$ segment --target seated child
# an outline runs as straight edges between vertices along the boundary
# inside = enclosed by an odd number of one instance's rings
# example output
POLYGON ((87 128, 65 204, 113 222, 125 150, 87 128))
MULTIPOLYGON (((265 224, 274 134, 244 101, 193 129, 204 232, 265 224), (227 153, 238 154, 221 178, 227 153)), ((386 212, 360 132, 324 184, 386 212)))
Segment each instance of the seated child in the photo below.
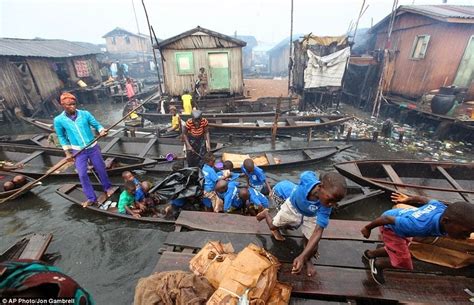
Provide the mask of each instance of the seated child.
POLYGON ((264 171, 257 166, 255 166, 252 159, 248 158, 249 159, 245 159, 241 168, 242 172, 246 177, 248 186, 265 195, 269 195, 271 188, 266 178, 264 171))
POLYGON ((215 191, 215 187, 218 180, 227 178, 220 173, 218 173, 214 167, 215 163, 215 157, 210 151, 204 155, 203 160, 204 164, 201 171, 204 177, 204 193, 203 204, 206 210, 211 210, 215 212, 221 212, 223 207, 223 202, 217 195, 215 191))
POLYGON ((223 171, 222 169, 223 175, 227 176, 229 177, 225 180, 232 181, 236 181, 241 175, 242 174, 234 173, 232 171, 234 168, 232 161, 228 160, 223 162, 223 171))
POLYGON ((384 243, 384 247, 373 250, 365 250, 363 257, 369 261, 372 276, 375 282, 381 285, 385 282, 383 270, 387 268, 395 268, 413 270, 413 266, 410 252, 408 247, 412 237, 446 236, 457 239, 467 239, 474 230, 474 204, 463 202, 457 202, 448 206, 436 200, 430 200, 424 197, 418 196, 414 196, 410 197, 399 193, 392 193, 392 200, 394 203, 411 204, 425 204, 417 208, 397 208, 386 211, 381 216, 362 228, 361 233, 365 238, 369 238, 372 230, 378 226, 384 243))
POLYGON ((273 220, 266 208, 256 216, 258 221, 265 219, 275 239, 282 241, 284 239, 279 230, 281 228, 288 228, 293 229, 302 226, 302 232, 304 236, 305 247, 303 251, 294 259, 292 273, 299 273, 305 264, 308 277, 311 276, 316 272, 310 258, 317 254, 318 245, 324 230, 328 225, 332 207, 336 205, 338 201, 345 197, 347 191, 345 178, 336 172, 330 172, 321 176, 321 180, 319 180, 314 172, 306 171, 300 175, 300 182, 290 196, 283 204, 273 220))
POLYGON ((270 193, 270 197, 275 205, 275 207, 279 210, 282 204, 291 196, 292 192, 296 189, 297 185, 294 183, 288 180, 283 180, 275 185, 272 189, 272 192, 270 193))
POLYGON ((159 217, 158 216, 158 212, 157 210, 155 201, 149 196, 149 192, 152 186, 151 182, 146 181, 142 181, 144 182, 141 182, 141 188, 137 189, 135 195, 135 200, 136 204, 140 209, 141 210, 140 215, 145 216, 159 217), (143 193, 143 197, 142 201, 137 201, 137 193, 139 190, 143 193))
POLYGON ((127 214, 131 215, 136 218, 140 218, 140 210, 135 208, 134 204, 135 202, 135 194, 136 188, 135 184, 131 181, 127 181, 124 185, 125 189, 120 195, 118 205, 118 212, 122 214, 127 214))
POLYGON ((237 184, 233 182, 228 182, 225 180, 219 180, 216 185, 215 190, 220 199, 223 200, 223 211, 228 213, 243 209, 246 205, 248 203, 249 197, 248 189, 246 188, 239 189, 237 184))
POLYGON ((140 203, 138 206, 139 208, 143 208, 142 204, 144 199, 145 199, 145 195, 142 189, 142 186, 139 180, 129 171, 125 171, 122 173, 122 177, 124 180, 124 182, 130 181, 131 182, 136 186, 135 197, 135 202, 140 203))

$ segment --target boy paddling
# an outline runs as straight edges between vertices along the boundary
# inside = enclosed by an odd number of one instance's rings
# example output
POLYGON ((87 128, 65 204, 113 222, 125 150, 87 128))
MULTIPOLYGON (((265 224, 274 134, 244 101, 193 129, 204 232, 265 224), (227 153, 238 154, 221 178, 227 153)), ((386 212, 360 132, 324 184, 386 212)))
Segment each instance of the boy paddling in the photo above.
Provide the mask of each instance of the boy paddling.
POLYGON ((321 180, 317 178, 315 173, 310 171, 304 171, 300 177, 300 182, 290 196, 282 205, 276 216, 272 219, 267 209, 259 213, 256 217, 258 221, 265 219, 275 239, 283 241, 284 239, 279 230, 281 228, 287 228, 294 229, 301 226, 306 248, 294 259, 292 273, 299 273, 306 264, 307 276, 313 276, 315 269, 311 262, 310 258, 317 254, 318 246, 324 230, 327 227, 332 209, 346 194, 346 183, 344 177, 335 172, 332 172, 322 175, 321 180))
POLYGON ((412 237, 446 236, 457 239, 467 239, 474 230, 474 204, 463 202, 457 202, 448 206, 436 200, 430 200, 424 197, 418 196, 414 196, 410 197, 399 193, 392 193, 392 202, 399 204, 425 204, 418 208, 397 208, 386 211, 381 216, 362 228, 361 233, 365 238, 369 238, 372 230, 378 226, 384 243, 384 247, 373 250, 365 250, 363 257, 369 261, 372 276, 375 282, 381 285, 385 283, 383 270, 387 268, 395 268, 413 270, 413 265, 410 252, 408 247, 412 237))

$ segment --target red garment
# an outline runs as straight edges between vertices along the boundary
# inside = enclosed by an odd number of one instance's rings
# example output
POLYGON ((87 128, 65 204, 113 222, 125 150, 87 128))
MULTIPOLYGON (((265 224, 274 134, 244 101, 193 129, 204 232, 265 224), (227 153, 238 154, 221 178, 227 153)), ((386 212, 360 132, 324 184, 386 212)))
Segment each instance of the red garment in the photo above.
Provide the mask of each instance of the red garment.
POLYGON ((194 124, 192 119, 188 119, 186 122, 186 128, 189 134, 190 134, 194 137, 199 137, 203 135, 204 133, 204 129, 208 126, 208 122, 207 119, 203 118, 200 120, 200 124, 197 128, 194 124))
POLYGON ((127 97, 130 99, 135 95, 134 88, 132 83, 127 83, 126 86, 127 97))
POLYGON ((379 228, 384 243, 384 247, 387 252, 390 259, 391 265, 395 268, 413 270, 413 265, 412 261, 411 254, 408 247, 411 241, 411 238, 404 238, 397 235, 390 229, 380 226, 379 228))
POLYGON ((60 97, 60 102, 63 103, 61 102, 71 101, 75 101, 77 100, 76 97, 72 94, 68 92, 63 93, 60 97))

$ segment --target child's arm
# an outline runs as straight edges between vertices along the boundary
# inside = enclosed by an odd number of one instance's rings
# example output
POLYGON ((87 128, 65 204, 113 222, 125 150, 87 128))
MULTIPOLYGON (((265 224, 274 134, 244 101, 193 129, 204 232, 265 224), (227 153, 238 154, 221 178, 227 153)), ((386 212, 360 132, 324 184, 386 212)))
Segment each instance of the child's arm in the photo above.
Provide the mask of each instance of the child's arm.
POLYGON ((365 238, 369 238, 370 237, 371 231, 373 228, 381 226, 395 223, 395 217, 389 216, 381 216, 370 223, 363 228, 362 228, 361 232, 362 234, 365 238))
POLYGON ((265 179, 265 183, 268 189, 269 193, 273 190, 272 189, 268 181, 266 180, 265 179))
POLYGON ((127 206, 125 206, 125 211, 126 209, 127 214, 131 215, 136 218, 140 218, 141 217, 139 213, 137 213, 131 209, 127 206))
POLYGON ((425 197, 421 196, 408 196, 404 194, 400 193, 392 193, 391 198, 393 203, 414 204, 424 204, 428 203, 429 199, 425 197))
POLYGON ((304 265, 306 261, 310 259, 312 255, 314 255, 317 251, 320 239, 321 239, 324 229, 317 224, 316 225, 315 229, 313 232, 304 249, 299 256, 294 259, 293 264, 292 273, 296 274, 300 272, 304 265))

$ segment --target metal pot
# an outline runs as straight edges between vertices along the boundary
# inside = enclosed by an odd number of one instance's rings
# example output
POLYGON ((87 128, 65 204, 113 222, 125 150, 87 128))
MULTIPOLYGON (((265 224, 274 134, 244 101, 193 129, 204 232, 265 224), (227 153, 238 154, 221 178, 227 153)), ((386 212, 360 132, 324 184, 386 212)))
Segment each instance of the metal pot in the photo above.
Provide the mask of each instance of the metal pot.
POLYGON ((436 94, 433 98, 431 102, 431 109, 433 113, 443 115, 447 113, 451 110, 455 103, 455 95, 436 94))

